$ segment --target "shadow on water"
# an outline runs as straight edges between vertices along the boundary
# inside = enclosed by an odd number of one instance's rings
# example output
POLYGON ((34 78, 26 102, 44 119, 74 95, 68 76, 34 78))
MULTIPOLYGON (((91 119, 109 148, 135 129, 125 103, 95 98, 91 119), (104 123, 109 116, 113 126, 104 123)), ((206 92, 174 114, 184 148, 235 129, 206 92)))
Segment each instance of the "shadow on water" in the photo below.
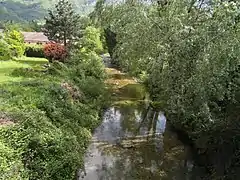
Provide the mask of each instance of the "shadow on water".
MULTIPOLYGON (((163 112, 153 110, 145 100, 147 96, 144 87, 134 81, 125 74, 112 68, 106 68, 110 77, 107 82, 116 86, 113 91, 115 103, 105 111, 102 123, 94 132, 91 143, 87 151, 85 158, 84 170, 80 171, 78 179, 91 180, 199 180, 204 178, 200 175, 204 174, 201 168, 195 165, 192 155, 190 147, 183 144, 178 138, 177 134, 173 132, 163 112)), ((105 65, 109 61, 106 60, 105 65)))
POLYGON ((128 75, 124 74, 112 74, 111 77, 112 78, 119 80, 125 79, 129 76, 128 75))
POLYGON ((86 176, 81 177, 78 179, 93 180, 145 180, 149 179, 156 180, 162 179, 170 180, 174 179, 181 180, 195 179, 193 180, 201 179, 198 173, 200 171, 195 167, 191 156, 191 152, 188 146, 184 146, 178 139, 175 133, 171 132, 165 116, 162 112, 155 112, 153 109, 146 107, 144 103, 138 103, 134 105, 136 106, 128 105, 112 107, 107 110, 104 115, 102 124, 96 129, 92 139, 92 141, 85 158, 85 170, 86 176))
POLYGON ((118 99, 144 99, 145 95, 145 90, 143 86, 139 84, 129 84, 119 89, 117 93, 118 99))

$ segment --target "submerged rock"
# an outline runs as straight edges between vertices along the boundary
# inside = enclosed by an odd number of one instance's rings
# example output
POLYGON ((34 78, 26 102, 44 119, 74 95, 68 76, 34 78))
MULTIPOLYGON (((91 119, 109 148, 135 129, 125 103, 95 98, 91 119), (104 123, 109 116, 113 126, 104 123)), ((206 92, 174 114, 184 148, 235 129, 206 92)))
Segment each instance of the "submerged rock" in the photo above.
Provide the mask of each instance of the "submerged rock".
POLYGON ((77 177, 78 180, 83 179, 87 174, 85 169, 80 169, 77 174, 78 174, 77 177))

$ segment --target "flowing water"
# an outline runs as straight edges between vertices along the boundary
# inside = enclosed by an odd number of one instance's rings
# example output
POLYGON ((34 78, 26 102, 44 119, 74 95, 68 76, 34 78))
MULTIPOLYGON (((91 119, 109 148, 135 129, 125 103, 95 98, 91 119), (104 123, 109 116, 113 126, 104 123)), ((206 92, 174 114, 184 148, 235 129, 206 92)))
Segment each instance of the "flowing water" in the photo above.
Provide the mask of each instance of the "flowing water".
POLYGON ((101 125, 94 132, 91 143, 87 151, 85 158, 85 170, 81 172, 78 179, 91 180, 187 180, 192 179, 194 180, 201 179, 199 168, 194 165, 190 148, 179 141, 177 135, 172 130, 163 112, 154 110, 150 108, 147 102, 142 100, 145 96, 144 88, 140 85, 128 79, 121 73, 111 69, 110 74, 113 79, 109 79, 108 83, 113 84, 117 86, 113 95, 117 97, 114 104, 105 111, 101 125))

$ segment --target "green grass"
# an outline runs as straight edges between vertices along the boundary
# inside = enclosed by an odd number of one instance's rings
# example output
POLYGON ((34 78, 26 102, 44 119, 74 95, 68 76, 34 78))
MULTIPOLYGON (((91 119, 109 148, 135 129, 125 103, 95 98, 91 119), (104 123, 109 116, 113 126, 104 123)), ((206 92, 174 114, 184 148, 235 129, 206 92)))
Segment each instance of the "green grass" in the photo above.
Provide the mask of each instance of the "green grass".
POLYGON ((33 67, 41 66, 42 65, 48 63, 48 60, 44 58, 40 58, 30 57, 23 56, 23 57, 16 58, 13 60, 21 63, 31 65, 33 67))
MULTIPOLYGON (((0 69, 1 81, 6 83, 0 83, 0 116, 5 124, 0 122, 0 157, 1 161, 0 170, 0 179, 12 180, 15 179, 21 179, 25 180, 29 179, 50 180, 54 179, 61 180, 65 180, 74 179, 76 170, 83 167, 84 155, 91 137, 91 133, 96 126, 100 123, 100 110, 106 106, 106 101, 109 97, 103 79, 104 75, 98 74, 98 77, 89 75, 89 72, 99 72, 104 73, 104 70, 98 70, 103 66, 87 66, 85 63, 89 60, 87 54, 75 58, 76 62, 64 64, 54 61, 46 71, 32 69, 33 65, 41 68, 41 63, 46 63, 46 60, 35 58, 27 58, 23 57, 9 61, 0 61, 0 69), (19 81, 15 83, 7 83, 11 81, 19 81), (9 120, 13 123, 6 124, 9 120), (83 59, 81 62, 77 59, 83 59)), ((102 63, 100 57, 91 61, 102 63)))
POLYGON ((15 82, 21 81, 27 78, 19 77, 15 77, 11 75, 14 69, 21 68, 27 68, 40 69, 42 68, 41 65, 48 63, 48 60, 44 58, 36 58, 23 57, 19 58, 15 58, 14 60, 4 61, 0 61, 0 83, 15 82))
POLYGON ((18 61, 29 62, 43 63, 47 63, 49 61, 45 58, 28 57, 24 56, 23 56, 21 57, 16 58, 14 59, 18 61))

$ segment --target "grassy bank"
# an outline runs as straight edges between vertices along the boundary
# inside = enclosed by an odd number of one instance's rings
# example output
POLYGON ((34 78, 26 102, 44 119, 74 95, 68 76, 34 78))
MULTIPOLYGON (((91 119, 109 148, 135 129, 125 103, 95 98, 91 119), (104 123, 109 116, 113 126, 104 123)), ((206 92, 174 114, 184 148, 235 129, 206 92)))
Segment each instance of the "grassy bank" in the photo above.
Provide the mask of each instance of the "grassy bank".
POLYGON ((76 55, 70 59, 65 64, 57 62, 52 63, 48 69, 43 69, 41 65, 47 62, 43 59, 34 60, 28 59, 1 62, 0 73, 0 159, 0 179, 74 179, 76 170, 83 165, 83 155, 90 139, 92 129, 96 127, 100 120, 99 115, 100 110, 106 103, 107 92, 104 83, 104 68, 99 57, 93 52, 88 54, 76 55))
MULTIPOLYGON (((5 61, 0 61, 0 83, 18 82, 22 80, 23 80, 23 78, 14 76, 10 74, 16 69, 21 68, 30 68, 35 69, 33 68, 40 70, 44 68, 41 65, 48 63, 48 60, 44 58, 36 58, 20 57, 22 58, 17 58, 13 60, 5 61)), ((26 80, 26 77, 25 78, 26 80)))

